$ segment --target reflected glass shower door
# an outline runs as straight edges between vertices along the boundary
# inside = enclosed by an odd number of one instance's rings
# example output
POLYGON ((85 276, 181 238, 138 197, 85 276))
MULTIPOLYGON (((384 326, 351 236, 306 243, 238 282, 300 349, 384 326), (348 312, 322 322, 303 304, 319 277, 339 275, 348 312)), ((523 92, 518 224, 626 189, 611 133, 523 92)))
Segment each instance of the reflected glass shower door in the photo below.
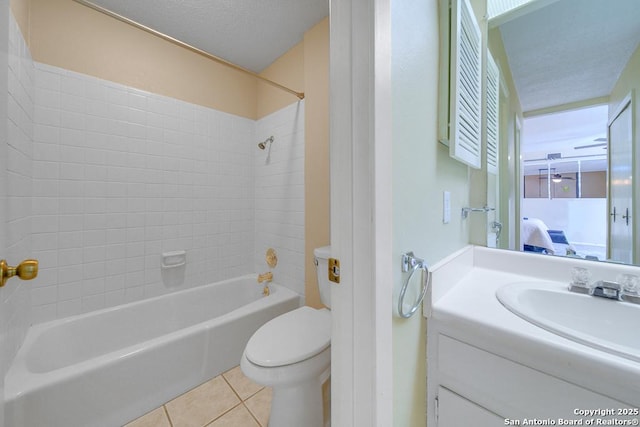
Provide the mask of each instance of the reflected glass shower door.
POLYGON ((633 206, 632 165, 633 148, 632 143, 632 109, 630 100, 609 125, 609 151, 610 157, 609 190, 609 226, 608 259, 618 262, 630 264, 634 262, 633 249, 633 231, 632 210, 633 206))

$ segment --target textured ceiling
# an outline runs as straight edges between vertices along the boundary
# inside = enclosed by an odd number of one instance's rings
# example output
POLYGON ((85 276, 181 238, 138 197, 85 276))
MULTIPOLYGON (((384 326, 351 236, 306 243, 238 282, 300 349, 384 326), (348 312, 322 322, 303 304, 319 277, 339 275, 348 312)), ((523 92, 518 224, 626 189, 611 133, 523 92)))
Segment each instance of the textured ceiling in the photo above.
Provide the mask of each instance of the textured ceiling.
POLYGON ((304 32, 328 15, 328 0, 153 0, 92 0, 98 5, 207 52, 255 72, 260 72, 276 59, 302 40, 304 32))
POLYGON ((609 95, 620 74, 640 40, 640 0, 561 0, 505 23, 499 26, 520 101, 525 112, 609 95))
POLYGON ((534 150, 550 153, 560 151, 567 145, 571 147, 567 155, 602 154, 602 147, 596 147, 592 150, 584 149, 571 153, 574 146, 586 146, 600 143, 594 140, 602 138, 606 140, 607 134, 608 105, 600 105, 586 108, 536 116, 525 118, 522 135, 523 142, 522 147, 523 152, 528 152, 534 150))
POLYGON ((518 8, 522 7, 527 4, 538 0, 487 0, 487 13, 490 19, 494 18, 498 16, 518 8))

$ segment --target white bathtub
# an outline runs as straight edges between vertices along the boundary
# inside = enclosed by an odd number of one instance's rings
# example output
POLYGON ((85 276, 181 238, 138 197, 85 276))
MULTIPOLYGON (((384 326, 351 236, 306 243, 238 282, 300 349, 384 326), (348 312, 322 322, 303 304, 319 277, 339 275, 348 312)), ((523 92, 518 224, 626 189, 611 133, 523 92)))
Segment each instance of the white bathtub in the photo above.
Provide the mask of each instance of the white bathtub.
POLYGON ((151 299, 32 326, 5 379, 6 427, 38 426, 59 427, 92 426, 121 426, 238 364, 247 341, 260 326, 272 318, 299 306, 299 295, 283 287, 271 284, 271 296, 263 297, 255 275, 248 275, 151 299))

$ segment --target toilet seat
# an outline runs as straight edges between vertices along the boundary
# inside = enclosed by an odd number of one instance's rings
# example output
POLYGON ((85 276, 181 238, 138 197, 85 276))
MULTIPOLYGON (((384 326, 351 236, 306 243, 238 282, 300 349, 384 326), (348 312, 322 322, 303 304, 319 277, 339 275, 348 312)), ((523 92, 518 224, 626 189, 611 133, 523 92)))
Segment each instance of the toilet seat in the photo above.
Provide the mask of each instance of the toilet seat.
POLYGON ((325 309, 318 310, 307 306, 303 306, 295 310, 288 312, 269 321, 256 331, 247 344, 245 354, 248 360, 257 365, 265 367, 274 367, 294 364, 310 358, 320 353, 330 346, 331 332, 331 313, 325 309))

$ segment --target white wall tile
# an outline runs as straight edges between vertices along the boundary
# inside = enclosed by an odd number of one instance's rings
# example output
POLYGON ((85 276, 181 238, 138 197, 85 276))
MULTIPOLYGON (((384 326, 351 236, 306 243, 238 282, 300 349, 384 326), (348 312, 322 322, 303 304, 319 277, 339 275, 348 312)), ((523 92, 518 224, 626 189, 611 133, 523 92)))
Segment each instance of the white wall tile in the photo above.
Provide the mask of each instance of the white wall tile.
MULTIPOLYGON (((9 10, 7 2, 3 2, 1 7, 2 27, 5 33, 0 39, 0 50, 9 54, 0 54, 0 65, 4 83, 0 85, 0 101, 5 107, 0 114, 4 118, 0 126, 1 161, 0 183, 3 187, 0 191, 2 231, 0 236, 3 255, 12 266, 27 257, 33 257, 31 238, 32 223, 31 218, 32 208, 31 203, 33 167, 33 145, 34 129, 33 124, 35 91, 33 85, 32 61, 19 28, 9 10)), ((0 373, 4 374, 22 341, 30 322, 31 304, 31 288, 14 279, 0 290, 1 317, 0 325, 3 342, 0 358, 0 373)), ((38 290, 37 299, 43 304, 51 299, 51 293, 38 290)), ((51 262, 51 253, 43 249, 41 253, 47 264, 51 262)), ((47 222, 37 221, 36 226, 50 230, 47 222)))
POLYGON ((93 311, 105 308, 105 302, 106 298, 104 293, 100 293, 100 294, 88 296, 82 298, 82 311, 84 313, 93 311))
POLYGON ((76 299, 62 300, 58 301, 56 309, 57 318, 61 318, 81 314, 82 312, 82 300, 79 298, 74 298, 76 299))
POLYGON ((255 248, 254 261, 256 271, 264 271, 268 268, 265 263, 264 256, 267 248, 274 247, 278 254, 278 265, 274 270, 274 280, 304 295, 304 117, 304 102, 299 102, 276 112, 258 121, 256 128, 256 141, 261 142, 273 135, 275 141, 265 150, 256 149, 254 154, 255 180, 254 189, 255 211, 255 248))
POLYGON ((31 321, 33 324, 45 322, 53 320, 57 318, 57 304, 50 304, 33 306, 32 311, 32 317, 31 321))
MULTIPOLYGON (((115 305, 174 291, 164 287, 160 273, 160 255, 162 251, 183 249, 188 251, 189 267, 183 289, 264 269, 263 254, 266 247, 275 246, 281 257, 276 273, 279 282, 302 294, 304 290, 303 256, 304 252, 303 196, 304 138, 303 103, 295 104, 257 122, 41 64, 36 64, 34 121, 31 133, 38 144, 33 167, 33 219, 29 225, 38 231, 32 235, 34 246, 44 254, 57 253, 57 257, 47 256, 47 263, 55 263, 34 300, 35 322, 115 305), (264 163, 266 152, 257 149, 257 142, 272 134, 276 137, 269 164, 264 163), (47 189, 34 186, 46 183, 47 189), (245 256, 254 253, 254 261, 245 256)), ((21 118, 23 108, 14 106, 15 115, 21 118)), ((23 163, 31 161, 28 156, 16 153, 23 163)))
POLYGON ((78 300, 82 295, 82 282, 78 282, 60 283, 58 286, 58 301, 78 300))

